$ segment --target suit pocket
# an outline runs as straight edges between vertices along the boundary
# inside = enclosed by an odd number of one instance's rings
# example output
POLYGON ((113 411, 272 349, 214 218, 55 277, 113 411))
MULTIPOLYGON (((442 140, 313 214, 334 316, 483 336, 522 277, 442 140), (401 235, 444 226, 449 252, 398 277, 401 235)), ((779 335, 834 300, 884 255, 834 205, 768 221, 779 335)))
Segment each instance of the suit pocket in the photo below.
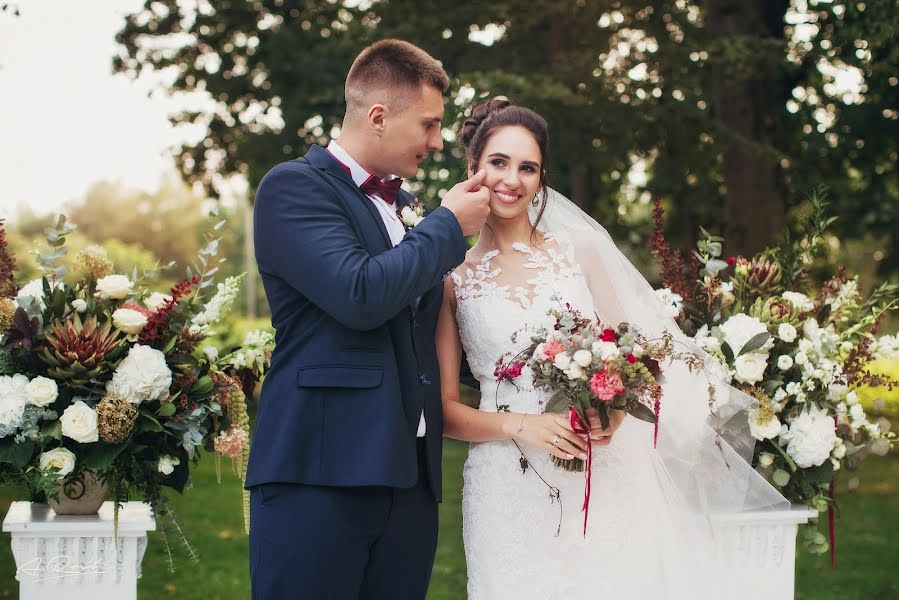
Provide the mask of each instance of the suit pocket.
POLYGON ((348 388, 361 389, 379 387, 383 378, 383 367, 363 366, 337 365, 333 366, 315 366, 299 368, 297 378, 297 386, 305 388, 348 388))

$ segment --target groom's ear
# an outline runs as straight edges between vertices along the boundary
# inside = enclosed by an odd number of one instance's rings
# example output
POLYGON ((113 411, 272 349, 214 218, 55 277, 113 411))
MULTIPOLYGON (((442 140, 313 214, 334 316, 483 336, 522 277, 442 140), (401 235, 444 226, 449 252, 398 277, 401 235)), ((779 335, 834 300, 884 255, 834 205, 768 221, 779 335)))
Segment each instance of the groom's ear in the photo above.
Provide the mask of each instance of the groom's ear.
POLYGON ((367 121, 370 128, 379 133, 383 133, 385 126, 385 118, 389 110, 384 104, 377 103, 369 107, 367 114, 367 121))

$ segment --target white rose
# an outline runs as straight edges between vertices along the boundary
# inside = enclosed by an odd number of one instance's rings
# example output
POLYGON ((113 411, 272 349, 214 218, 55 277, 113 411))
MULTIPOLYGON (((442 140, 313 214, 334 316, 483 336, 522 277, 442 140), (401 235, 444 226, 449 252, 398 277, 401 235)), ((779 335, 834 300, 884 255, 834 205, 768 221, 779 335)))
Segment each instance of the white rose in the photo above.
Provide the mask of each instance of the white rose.
MULTIPOLYGON (((738 356, 747 342, 758 334, 764 333, 768 333, 767 326, 757 318, 741 313, 732 316, 720 326, 720 330, 735 356, 738 356)), ((765 350, 770 349, 773 345, 773 340, 769 338, 760 350, 765 350)))
POLYGON ((735 378, 742 383, 754 384, 762 381, 767 364, 767 354, 754 353, 745 354, 737 357, 734 364, 735 370, 735 378))
POLYGON ((845 401, 848 406, 852 406, 858 404, 858 397, 856 391, 852 390, 846 394, 845 401))
POLYGON ((749 421, 751 434, 758 440, 762 440, 776 437, 781 432, 781 423, 776 417, 771 416, 764 422, 759 421, 760 413, 759 409, 753 409, 749 411, 749 421))
POLYGON ((593 360, 593 355, 591 351, 585 350, 579 350, 573 354, 573 361, 579 366, 585 368, 590 366, 593 360))
POLYGON ((145 306, 151 310, 157 311, 163 308, 172 298, 172 296, 154 291, 144 302, 145 306))
POLYGON ((128 296, 132 288, 132 284, 127 276, 114 274, 98 279, 96 283, 96 291, 95 296, 102 299, 123 299, 128 296))
POLYGON ((87 304, 85 300, 78 298, 72 301, 72 306, 74 310, 78 313, 84 313, 87 309, 87 304))
POLYGON ((165 361, 165 355, 161 352, 148 346, 137 344, 131 348, 128 354, 116 369, 111 380, 107 384, 107 391, 118 393, 132 403, 137 404, 157 400, 167 399, 172 381, 172 375, 165 361))
POLYGON ((795 364, 802 366, 809 365, 809 360, 807 354, 801 351, 795 355, 795 364))
POLYGON ((45 377, 39 376, 30 381, 26 388, 29 402, 34 406, 43 407, 47 406, 55 401, 58 396, 58 387, 55 381, 45 377))
POLYGON ((832 450, 837 440, 832 417, 812 403, 808 409, 803 411, 790 422, 788 430, 780 435, 782 440, 788 442, 786 450, 800 468, 807 468, 820 465, 829 458, 832 450))
POLYGON ((761 453, 759 456, 759 466, 766 468, 771 466, 773 463, 774 455, 769 453, 761 453))
POLYGON ((849 414, 850 418, 854 421, 861 421, 866 420, 866 415, 862 406, 856 403, 856 404, 850 406, 849 410, 849 414))
POLYGON ((76 459, 75 454, 67 449, 59 447, 40 454, 39 459, 39 470, 47 470, 53 468, 59 468, 58 477, 62 478, 71 473, 74 469, 76 459))
POLYGON ((174 467, 180 464, 180 458, 164 455, 160 457, 157 468, 160 473, 167 476, 171 474, 174 470, 174 467))
POLYGON ((846 446, 840 441, 837 446, 833 449, 832 454, 833 458, 842 459, 846 454, 846 446))
POLYGON ((782 298, 788 301, 801 311, 808 311, 814 309, 814 302, 804 294, 796 292, 791 292, 789 291, 782 294, 782 298))
POLYGON ((787 355, 781 355, 778 359, 777 364, 778 368, 783 371, 789 370, 793 365, 793 360, 791 356, 787 355))
POLYGON ((132 335, 140 333, 146 325, 148 320, 146 316, 140 312, 129 308, 119 308, 113 312, 112 316, 113 324, 120 330, 127 334, 132 335))
POLYGON ((24 410, 28 401, 27 386, 29 382, 28 378, 20 373, 10 376, 0 376, 0 437, 8 435, 20 426, 24 410))
POLYGON ((798 334, 796 328, 792 325, 788 323, 783 323, 778 326, 778 335, 783 342, 791 343, 795 340, 798 334))
POLYGON ((571 363, 565 371, 566 376, 572 380, 576 380, 581 378, 584 374, 583 370, 579 365, 575 363, 571 363))
POLYGON ((79 400, 65 409, 60 419, 62 434, 80 443, 88 443, 98 441, 98 422, 97 413, 84 402, 79 400))
POLYGON ((803 325, 803 332, 806 338, 810 340, 814 340, 819 333, 820 329, 818 322, 813 318, 808 318, 803 325))
POLYGON ((401 219, 403 223, 406 227, 414 227, 417 223, 419 217, 411 207, 405 206, 401 211, 401 219))
POLYGON ((593 354, 603 360, 610 358, 616 357, 620 355, 620 351, 618 347, 614 342, 606 341, 597 341, 592 343, 591 349, 593 354))
POLYGON ((571 363, 571 356, 566 352, 561 352, 555 355, 554 362, 555 366, 560 369, 563 370, 567 369, 571 363))

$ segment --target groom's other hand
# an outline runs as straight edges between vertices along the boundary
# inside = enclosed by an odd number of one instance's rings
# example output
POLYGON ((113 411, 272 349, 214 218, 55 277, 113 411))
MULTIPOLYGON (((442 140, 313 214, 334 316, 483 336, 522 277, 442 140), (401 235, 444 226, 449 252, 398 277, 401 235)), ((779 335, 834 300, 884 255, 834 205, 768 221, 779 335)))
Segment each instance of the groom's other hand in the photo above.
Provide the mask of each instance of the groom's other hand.
POLYGON ((459 223, 464 235, 471 235, 479 232, 490 212, 489 204, 490 194, 489 188, 483 185, 487 171, 481 170, 470 178, 455 185, 444 196, 441 205, 452 212, 459 223))

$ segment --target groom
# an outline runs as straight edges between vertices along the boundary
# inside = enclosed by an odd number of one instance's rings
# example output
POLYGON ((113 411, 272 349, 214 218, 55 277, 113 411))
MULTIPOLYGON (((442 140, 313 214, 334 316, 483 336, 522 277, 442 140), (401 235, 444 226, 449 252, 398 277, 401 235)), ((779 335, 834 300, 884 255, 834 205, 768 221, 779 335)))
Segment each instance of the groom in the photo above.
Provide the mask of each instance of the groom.
POLYGON ((276 347, 260 399, 246 483, 250 492, 250 556, 252 595, 255 600, 294 599, 424 599, 437 541, 437 503, 440 499, 442 416, 434 341, 435 324, 442 297, 442 279, 465 259, 465 236, 479 231, 489 211, 483 172, 450 189, 440 206, 407 233, 397 213, 412 200, 395 176, 414 177, 427 153, 442 150, 441 121, 448 78, 440 63, 416 46, 397 40, 384 40, 365 49, 354 61, 345 82, 346 112, 339 139, 325 147, 313 146, 305 157, 275 166, 260 183, 255 202, 256 255, 276 331, 276 347))

